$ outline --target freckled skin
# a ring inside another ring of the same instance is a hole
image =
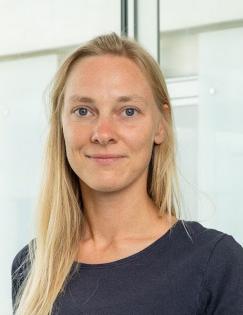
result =
[[[161,143],[163,139],[163,131],[158,121],[160,113],[154,101],[151,89],[144,75],[135,63],[125,57],[106,55],[104,56],[87,57],[77,62],[71,71],[66,83],[62,121],[67,154],[70,165],[80,179],[81,186],[102,192],[113,192],[124,188],[136,181],[145,186],[148,168],[154,142]],[[87,158],[84,154],[101,154],[121,154],[127,156],[119,161],[107,166],[99,165]],[[90,97],[95,100],[95,104],[88,104],[76,102],[69,102],[69,97],[74,94]],[[145,99],[147,103],[136,99],[122,103],[117,103],[117,98],[122,95],[130,95],[137,94]],[[85,112],[85,116],[81,116],[78,111],[71,113],[72,109],[87,105],[92,109]],[[139,108],[140,112],[133,111],[130,117],[125,110],[123,106]]]

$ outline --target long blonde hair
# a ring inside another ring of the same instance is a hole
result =
[[[77,61],[84,57],[108,54],[127,57],[138,65],[145,75],[149,82],[157,105],[162,114],[166,137],[160,145],[154,144],[149,167],[147,186],[147,192],[159,210],[159,215],[163,216],[166,212],[172,216],[180,217],[180,195],[176,170],[175,155],[175,146],[171,106],[164,78],[158,64],[147,51],[132,39],[118,36],[116,32],[96,37],[80,47],[68,56],[57,71],[51,86],[50,101],[49,133],[46,144],[41,190],[39,194],[36,219],[36,237],[34,242],[30,242],[28,247],[29,251],[24,264],[28,260],[31,266],[18,292],[14,309],[15,315],[46,315],[51,314],[56,299],[63,290],[71,270],[72,265],[77,256],[79,242],[84,220],[82,209],[82,198],[78,178],[70,166],[66,157],[65,145],[61,123],[61,114],[63,102],[65,83],[71,69]],[[162,104],[168,104],[168,109],[165,114]]]

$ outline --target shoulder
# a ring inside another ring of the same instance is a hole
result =
[[[209,240],[214,238],[218,239],[225,235],[225,233],[221,231],[212,228],[208,228],[199,222],[196,221],[180,220],[181,223],[188,232],[194,241],[202,239]]]
[[[16,255],[14,256],[11,267],[12,290],[12,303],[14,304],[16,296],[23,282],[26,277],[29,270],[30,265],[29,254],[30,246],[33,246],[35,242],[35,239],[32,239],[31,241],[18,251]]]
[[[16,271],[18,268],[26,258],[28,254],[29,250],[29,244],[27,244],[22,248],[20,249],[14,257],[12,263],[12,272]]]
[[[191,243],[191,246],[196,252],[197,250],[204,251],[207,257],[207,267],[212,266],[213,264],[219,262],[221,267],[224,262],[231,265],[237,262],[242,264],[243,260],[243,247],[235,240],[233,236],[221,231],[212,228],[208,228],[204,226],[198,222],[194,221],[186,221],[184,220],[180,229],[185,231],[180,232],[184,234],[183,241],[184,243],[187,239],[187,243]],[[187,238],[185,235],[187,232]]]
[[[208,314],[220,314],[224,315],[229,314],[234,315],[243,314],[243,248],[231,235],[225,234],[215,245],[209,256],[202,284],[202,288],[200,297],[202,301],[207,301],[204,305],[206,308]]]
[[[224,233],[222,237],[216,242],[208,258],[207,266],[205,271],[205,275],[204,284],[209,289],[213,287],[221,281],[222,286],[226,280],[235,281],[237,283],[240,279],[241,283],[241,289],[243,293],[243,247],[235,240],[233,236]]]
[[[23,264],[27,264],[28,262],[28,257],[30,246],[34,245],[35,239],[32,239],[31,241],[19,250],[16,254],[13,259],[11,268],[12,274],[18,270]]]
[[[199,297],[200,312],[197,314],[217,314],[224,315],[229,314],[234,315],[243,313],[243,247],[235,240],[233,236],[218,230],[204,227],[202,224],[194,221],[184,221],[187,230],[191,237],[191,239],[183,237],[184,251],[191,253],[193,258],[198,265],[200,265],[200,271],[202,275],[200,292]]]
[[[214,247],[220,244],[220,246],[228,246],[233,249],[233,248],[237,248],[240,253],[243,247],[230,235],[222,231],[212,228],[205,227],[204,225],[196,221],[180,220],[180,228],[178,228],[179,231],[178,238],[180,238],[181,242],[188,243],[195,249],[198,247],[202,248],[207,247],[210,252],[213,251]]]

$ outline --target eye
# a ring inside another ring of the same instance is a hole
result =
[[[135,110],[138,114],[139,112],[140,111],[136,108],[132,107],[128,107],[124,109],[124,110],[128,116],[126,117],[131,117],[135,116],[133,114]]]
[[[84,107],[80,107],[73,111],[74,113],[78,112],[77,116],[83,116],[84,117],[88,115],[86,115],[89,110],[87,109],[89,108]]]
[[[72,112],[74,113],[78,112],[77,113],[76,115],[80,117],[86,117],[89,110],[87,107],[80,107],[76,109]],[[134,117],[134,112],[136,111],[137,113],[141,112],[136,108],[132,107],[127,107],[122,110],[125,111],[127,115],[125,116],[128,117]]]

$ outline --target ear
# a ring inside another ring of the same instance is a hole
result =
[[[161,144],[163,142],[164,138],[164,126],[163,122],[164,118],[164,115],[166,115],[169,109],[169,106],[166,104],[164,104],[163,107],[163,114],[158,116],[156,130],[155,129],[154,143],[157,144]]]
[[[162,121],[160,121],[157,127],[154,138],[154,143],[157,144],[161,144],[163,142],[164,138],[164,130],[163,126]]]

